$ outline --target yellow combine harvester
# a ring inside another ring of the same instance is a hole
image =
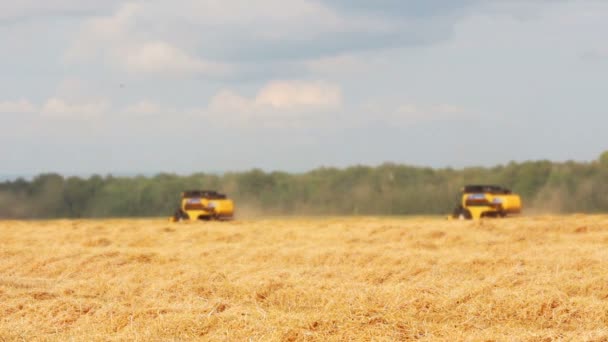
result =
[[[522,209],[522,205],[520,196],[503,187],[492,185],[468,185],[463,188],[460,203],[452,214],[452,218],[459,219],[478,219],[486,217],[504,217],[510,214],[515,214],[520,213]]]
[[[175,212],[170,221],[176,222],[187,220],[231,220],[234,216],[234,202],[225,195],[214,191],[198,190],[186,191],[181,194],[181,205]]]

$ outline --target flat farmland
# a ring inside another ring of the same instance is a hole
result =
[[[0,221],[0,341],[24,340],[29,341],[108,341],[119,340],[158,341],[216,340],[235,341],[399,340],[496,341],[608,340],[608,216],[571,215],[527,217],[476,222],[450,221],[434,218],[282,218],[174,224],[163,220],[94,220]]]

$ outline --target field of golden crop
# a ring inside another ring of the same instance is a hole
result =
[[[608,341],[608,216],[535,217],[475,222],[449,221],[433,218],[355,218],[273,219],[216,223],[172,224],[162,220],[0,221],[0,341],[23,340],[84,341],[107,340],[170,341],[195,340],[258,341],[355,340],[475,340],[551,341],[556,340]]]

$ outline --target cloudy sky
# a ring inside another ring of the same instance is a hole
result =
[[[374,165],[387,161],[434,167],[488,165],[533,159],[592,160],[608,147],[608,0],[151,0],[130,2],[117,0],[0,0],[0,173],[25,174],[52,171],[67,173],[227,171],[258,167],[269,170],[305,171],[320,166]]]

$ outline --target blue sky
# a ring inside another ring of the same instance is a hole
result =
[[[158,1],[26,0],[0,3],[0,174],[29,174],[52,171],[70,174],[121,172],[182,172],[241,170],[257,167],[269,170],[303,171],[320,166],[374,165],[387,161],[436,167],[486,165],[534,159],[569,160],[593,160],[608,147],[606,99],[608,84],[608,2],[589,0],[452,0],[448,1],[346,0],[192,0]]]

